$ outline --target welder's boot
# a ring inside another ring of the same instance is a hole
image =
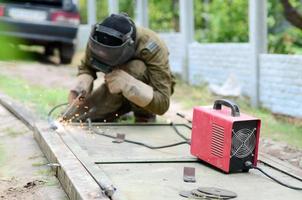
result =
[[[135,122],[138,123],[149,123],[156,122],[156,115],[152,113],[146,112],[134,112]]]

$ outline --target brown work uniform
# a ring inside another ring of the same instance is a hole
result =
[[[152,101],[145,107],[141,108],[135,105],[120,94],[111,94],[105,84],[102,85],[90,94],[87,99],[86,108],[89,107],[90,113],[86,114],[86,118],[88,117],[94,120],[101,119],[99,120],[108,119],[109,120],[115,117],[133,110],[136,115],[153,114],[162,115],[168,110],[170,102],[170,97],[172,94],[175,81],[170,69],[168,55],[170,55],[166,46],[156,33],[148,29],[140,27],[137,27],[136,42],[135,40],[136,50],[134,56],[130,61],[119,67],[135,78],[147,84],[153,88],[154,94]],[[78,75],[85,74],[89,74],[95,79],[97,78],[96,74],[97,70],[92,66],[90,52],[88,48],[87,48],[85,57],[78,69]]]

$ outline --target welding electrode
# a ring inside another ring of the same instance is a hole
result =
[[[84,101],[85,99],[84,94],[86,93],[84,92],[80,92],[79,94],[72,102],[67,108],[65,112],[64,112],[62,116],[62,120],[65,120],[66,119],[66,115],[73,109],[77,101]]]

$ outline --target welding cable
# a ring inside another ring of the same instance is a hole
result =
[[[173,122],[170,123],[170,124],[174,130],[176,134],[182,138],[186,141],[187,141],[188,144],[190,144],[190,139],[186,138],[183,134],[181,134]]]
[[[280,168],[274,166],[264,161],[259,159],[258,162],[263,164],[271,168],[273,168],[273,169],[278,171],[284,174],[297,180],[301,182],[302,182],[302,178],[299,177],[289,173],[285,171],[280,169]]]
[[[187,119],[185,115],[181,113],[177,112],[176,115],[184,119],[189,123],[192,124],[192,120]]]
[[[54,121],[52,118],[52,113],[57,109],[64,106],[68,105],[68,103],[61,103],[63,104],[59,104],[55,106],[48,112],[47,119],[48,123],[52,129],[56,129],[57,128],[55,124],[53,123]]]
[[[253,162],[247,161],[245,162],[245,166],[249,168],[250,169],[255,169],[259,171],[269,178],[276,182],[277,183],[288,188],[295,190],[302,190],[302,188],[297,187],[289,185],[285,183],[284,183],[277,179],[273,177],[266,172],[260,168],[256,166],[255,166],[251,163]]]
[[[143,146],[150,149],[160,149],[172,147],[184,144],[189,144],[187,143],[189,142],[185,141],[180,142],[167,145],[159,146],[152,146],[144,143],[131,140],[125,139],[124,142],[125,142],[138,145]],[[116,137],[114,136],[108,135],[110,134],[101,133],[95,130],[96,129],[91,129],[95,134],[104,136],[109,138],[116,139]]]
[[[172,147],[185,144],[190,144],[186,138],[186,141],[184,141],[167,145],[159,146],[152,146],[141,142],[125,139],[124,142],[134,144],[141,146],[143,146],[150,149],[160,149]],[[92,132],[98,135],[104,136],[112,139],[116,139],[116,137],[102,132],[103,133],[101,133],[93,128],[92,124],[90,119],[88,117],[87,121],[89,128]]]

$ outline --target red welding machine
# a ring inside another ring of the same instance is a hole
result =
[[[246,161],[252,162],[256,167],[257,162],[260,128],[261,120],[241,113],[240,114],[239,108],[236,104],[228,100],[222,100],[216,100],[213,107],[195,107],[193,113],[191,145],[191,154],[208,163],[222,170],[227,173],[234,172],[246,172],[250,169],[245,166]]]

